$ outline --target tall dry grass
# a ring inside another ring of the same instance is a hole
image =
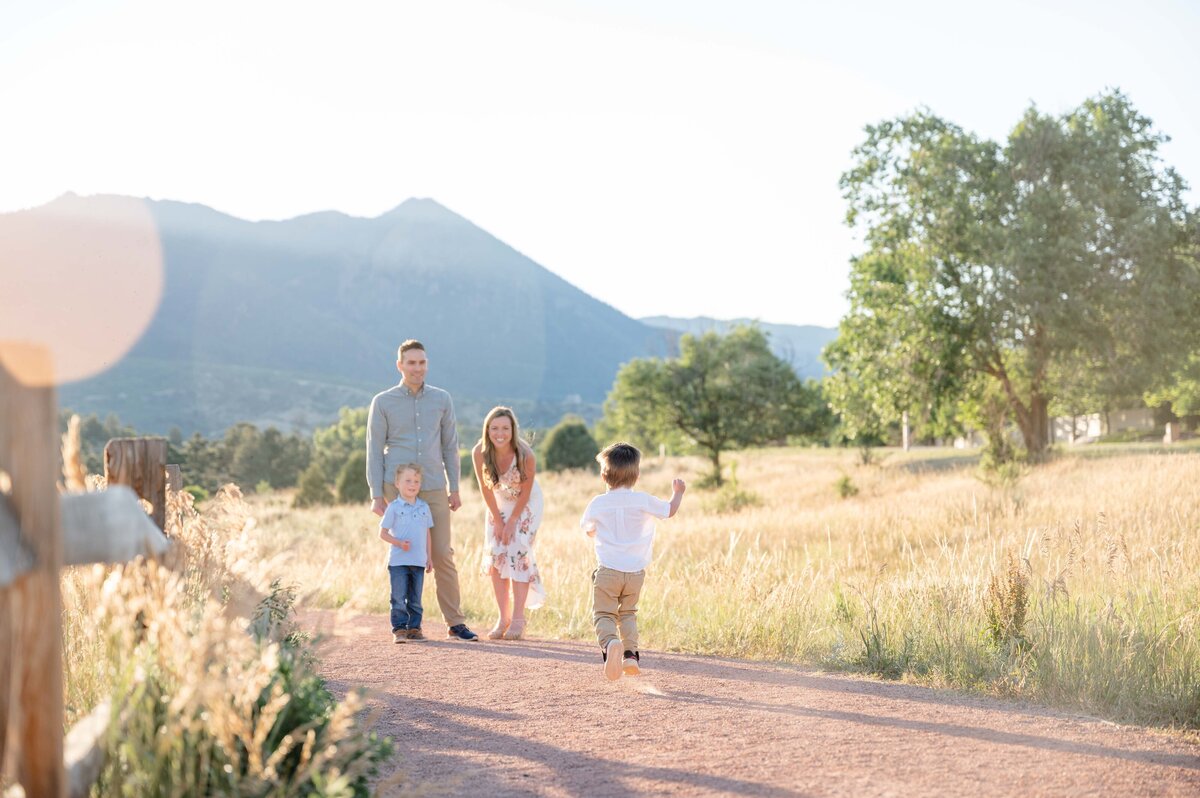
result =
[[[950,452],[892,453],[879,465],[859,466],[857,453],[835,450],[769,450],[738,453],[738,488],[724,492],[689,490],[679,516],[660,525],[639,620],[644,647],[814,664],[1049,702],[1129,721],[1200,729],[1200,506],[1193,487],[1200,483],[1200,452],[1067,457],[1032,470],[1016,484],[990,486],[977,479],[974,464]],[[284,495],[254,499],[261,523],[257,534],[265,552],[290,554],[289,573],[319,605],[383,613],[387,606],[387,583],[375,518],[362,506],[291,512]],[[548,510],[535,549],[550,601],[532,616],[531,635],[584,639],[592,635],[589,578],[595,561],[588,540],[577,531],[578,514],[601,484],[593,474],[540,475]],[[464,489],[465,507],[454,516],[455,545],[466,612],[481,626],[495,616],[489,580],[480,574],[482,501],[473,489]],[[706,464],[686,458],[646,462],[640,487],[665,497],[677,472],[694,485]],[[429,579],[426,606],[436,606]]]
[[[285,579],[280,560],[263,557],[257,546],[254,518],[236,487],[227,485],[200,514],[187,493],[171,494],[167,516],[173,547],[164,562],[138,560],[129,564],[68,569],[63,576],[64,661],[67,726],[105,700],[111,703],[114,718],[106,744],[107,762],[93,795],[195,796],[217,794],[256,796],[360,796],[368,794],[368,779],[390,748],[371,734],[357,694],[337,702],[316,674],[306,638],[291,623],[294,589]],[[65,448],[69,479],[82,480],[69,443]],[[87,478],[95,488],[103,481]]]

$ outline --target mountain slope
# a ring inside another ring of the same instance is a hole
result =
[[[718,320],[706,317],[698,317],[686,319],[666,316],[655,316],[640,319],[647,325],[699,336],[709,331],[724,333],[736,325],[755,324],[766,333],[772,350],[778,357],[791,364],[801,378],[822,378],[828,371],[820,360],[820,354],[824,347],[837,337],[837,329],[810,325],[791,325],[764,323],[749,319]]]
[[[676,335],[638,322],[599,302],[473,224],[430,199],[411,199],[374,220],[327,211],[284,221],[247,222],[199,205],[168,201],[145,201],[157,225],[166,263],[163,299],[149,328],[126,358],[104,375],[62,387],[61,404],[86,412],[115,412],[139,429],[162,431],[173,425],[212,434],[241,419],[301,428],[329,421],[341,404],[361,405],[398,379],[394,364],[398,342],[413,336],[427,344],[431,367],[429,381],[452,391],[464,416],[474,416],[495,402],[514,403],[554,417],[529,420],[552,423],[564,407],[594,408],[602,401],[620,364],[634,357],[667,354]],[[71,204],[73,212],[87,213],[88,199],[69,196],[55,202]]]

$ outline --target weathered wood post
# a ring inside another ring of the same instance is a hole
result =
[[[11,691],[3,703],[15,713],[16,776],[26,795],[60,798],[66,794],[63,761],[63,707],[60,570],[63,557],[59,499],[57,493],[57,432],[56,401],[51,359],[46,349],[27,344],[6,343],[0,350],[0,467],[12,477],[8,507],[19,525],[20,541],[33,556],[34,564],[8,587],[5,611],[9,642],[1,647],[7,649]]]
[[[1170,445],[1180,440],[1181,436],[1181,423],[1177,421],[1168,422],[1165,426],[1163,444]]]
[[[167,440],[163,438],[120,438],[110,440],[105,447],[105,477],[109,485],[119,484],[129,486],[140,497],[152,505],[152,518],[160,530],[165,529],[166,511],[166,480]]]
[[[183,490],[183,483],[180,464],[168,464],[166,467],[166,478],[167,490],[177,493]]]
[[[905,452],[909,451],[911,446],[910,437],[909,415],[907,411],[902,412],[902,422],[901,426],[902,434],[902,448]]]

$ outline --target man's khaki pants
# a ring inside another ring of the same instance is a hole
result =
[[[645,571],[629,573],[599,566],[593,574],[593,598],[594,626],[601,648],[606,648],[610,640],[620,638],[624,650],[638,652],[638,636],[636,618],[637,605],[645,576]]]
[[[432,550],[431,554],[434,570],[437,600],[442,614],[448,626],[462,625],[466,621],[461,609],[460,590],[457,571],[453,558],[454,551],[451,544],[451,512],[449,508],[447,491],[437,490],[421,491],[418,496],[429,504],[434,523],[431,533]],[[393,484],[385,482],[383,486],[385,499],[390,502],[397,498],[398,492]]]

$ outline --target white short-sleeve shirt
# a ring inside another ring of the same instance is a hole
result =
[[[601,566],[629,573],[644,570],[651,560],[656,519],[666,519],[670,513],[670,503],[646,493],[625,488],[616,488],[593,498],[581,516],[580,527],[585,533],[595,529],[594,541],[598,561]]]

